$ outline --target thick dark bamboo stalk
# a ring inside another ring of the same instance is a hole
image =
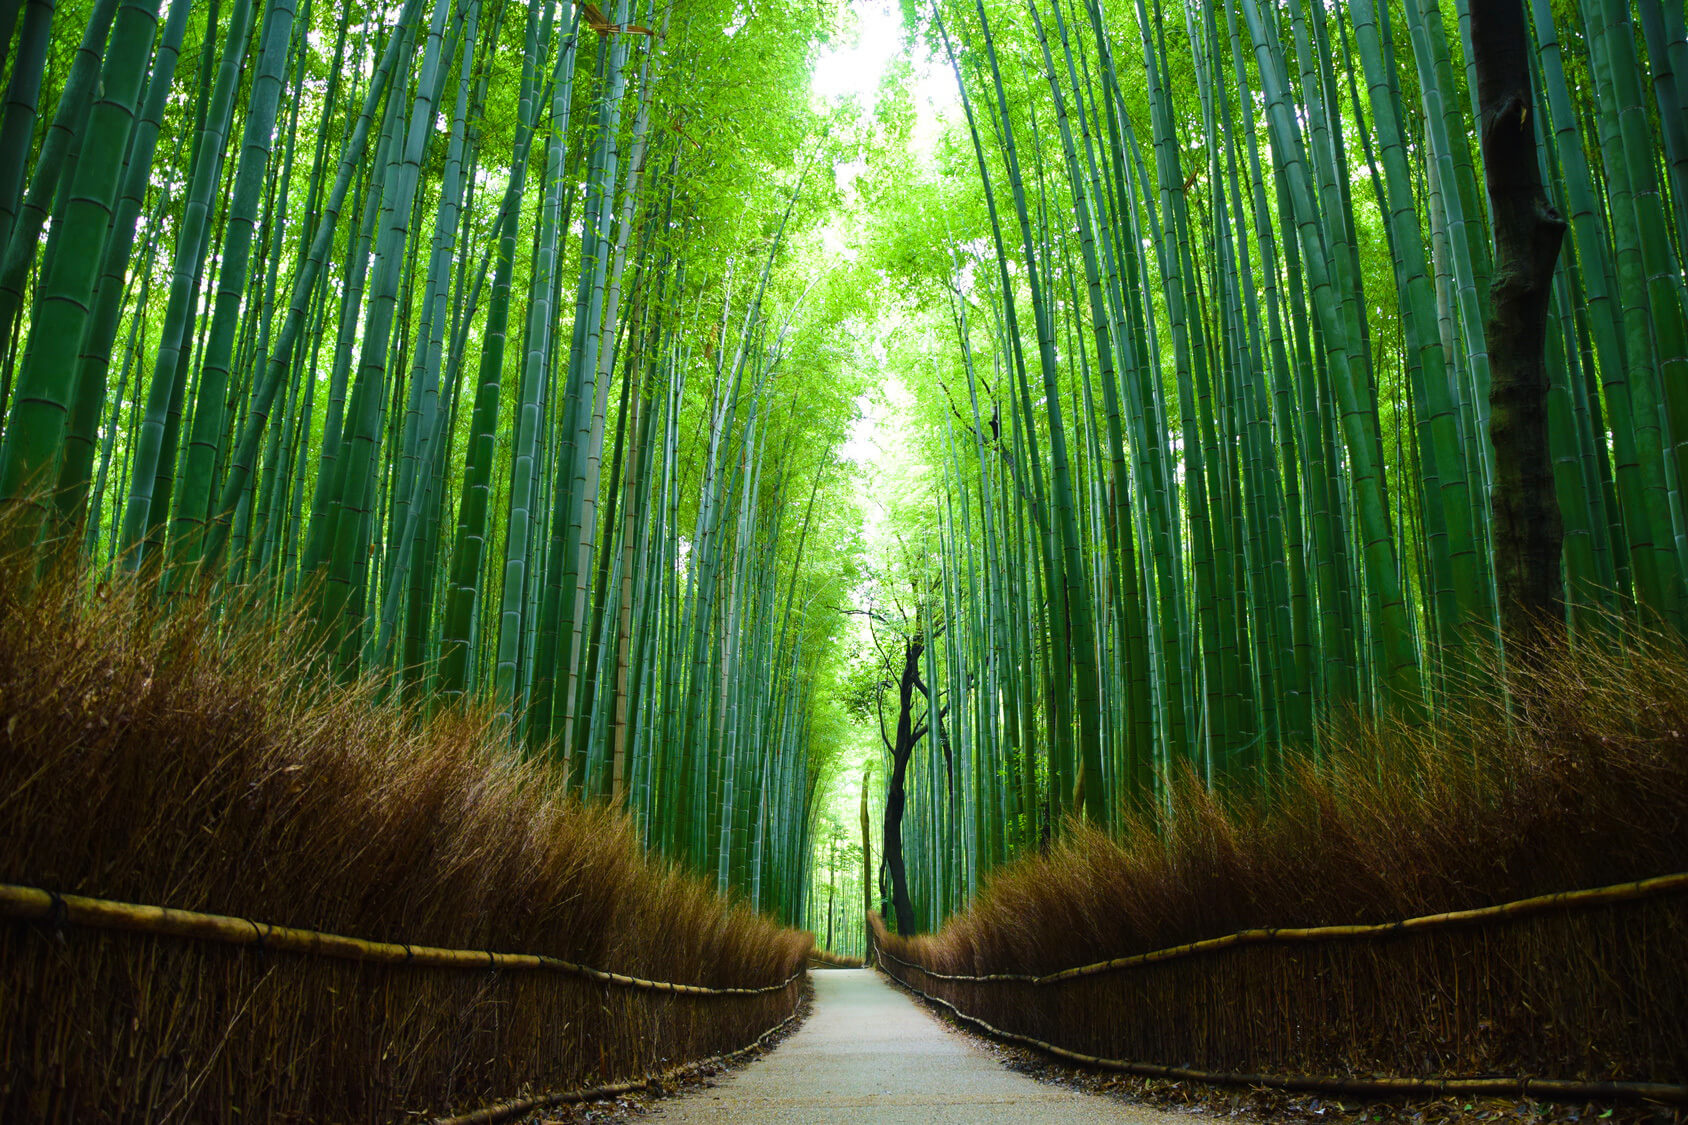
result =
[[[1490,437],[1496,454],[1492,497],[1494,562],[1501,617],[1509,638],[1524,637],[1534,622],[1561,621],[1564,612],[1560,568],[1562,525],[1554,488],[1547,422],[1548,373],[1545,360],[1546,324],[1553,274],[1567,225],[1546,196],[1541,179],[1532,110],[1529,38],[1521,0],[1472,0],[1470,15],[1473,60],[1478,81],[1479,132],[1496,249],[1485,332],[1490,350]]]

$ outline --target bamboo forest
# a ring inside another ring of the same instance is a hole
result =
[[[1671,0],[584,0],[0,0],[0,1120],[25,1122],[786,1121],[1146,1122],[1162,1109],[1267,1122],[1681,1121],[1688,1108],[1688,10]]]

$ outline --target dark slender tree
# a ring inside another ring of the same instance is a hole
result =
[[[928,731],[928,724],[914,716],[916,696],[925,697],[928,691],[919,672],[925,649],[925,634],[917,629],[905,638],[902,655],[903,661],[898,685],[898,714],[894,738],[886,735],[881,722],[881,733],[892,759],[884,816],[884,853],[890,876],[892,905],[898,933],[906,935],[915,932],[917,924],[908,885],[903,845],[903,818],[905,809],[907,771],[915,748]]]

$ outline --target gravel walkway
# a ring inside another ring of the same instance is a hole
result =
[[[977,1125],[1030,1122],[1040,1125],[1101,1125],[1106,1122],[1139,1125],[1189,1125],[1192,1118],[1048,1085],[1006,1069],[963,1035],[947,1027],[870,970],[815,970],[814,1011],[804,1025],[778,1048],[711,1087],[662,1104],[650,1120],[671,1124],[766,1125],[770,1123],[908,1125]]]

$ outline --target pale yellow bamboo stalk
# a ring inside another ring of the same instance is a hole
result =
[[[963,1011],[952,1003],[915,987],[886,971],[889,978],[902,987],[999,1039],[1022,1044],[1064,1059],[1099,1068],[1115,1070],[1140,1076],[1218,1084],[1374,1096],[1422,1096],[1441,1095],[1531,1097],[1561,1100],[1627,1099],[1681,1104],[1688,1103],[1688,1086],[1634,1081],[1579,1081],[1521,1076],[1433,1078],[1388,1077],[1372,1078],[1220,1072],[1102,1057],[1069,1050],[1043,1040],[1000,1029]]]
[[[711,1066],[727,1064],[764,1046],[766,1042],[801,1017],[802,1012],[795,1012],[745,1046],[735,1051],[690,1062],[643,1078],[573,1091],[568,1091],[512,1100],[455,1117],[435,1119],[432,1125],[491,1125],[534,1110],[560,1105],[600,1100],[641,1089],[664,1085]]]
[[[512,970],[545,970],[567,973],[621,987],[688,995],[763,995],[786,989],[807,971],[802,967],[781,983],[758,987],[718,987],[650,980],[598,969],[547,955],[441,948],[399,943],[367,941],[359,938],[268,924],[250,919],[55,893],[27,886],[0,884],[0,916],[23,921],[45,921],[102,929],[178,937],[338,959],[434,968],[478,968]]]
[[[1688,871],[1633,882],[1539,896],[1491,906],[1419,916],[1389,923],[1311,927],[1255,928],[1190,943],[1084,965],[1042,975],[1009,973],[977,975],[939,973],[878,948],[876,953],[938,980],[966,982],[1014,982],[1044,985],[1224,950],[1242,945],[1373,938],[1497,920],[1507,920],[1540,913],[1605,905],[1688,891]]]

